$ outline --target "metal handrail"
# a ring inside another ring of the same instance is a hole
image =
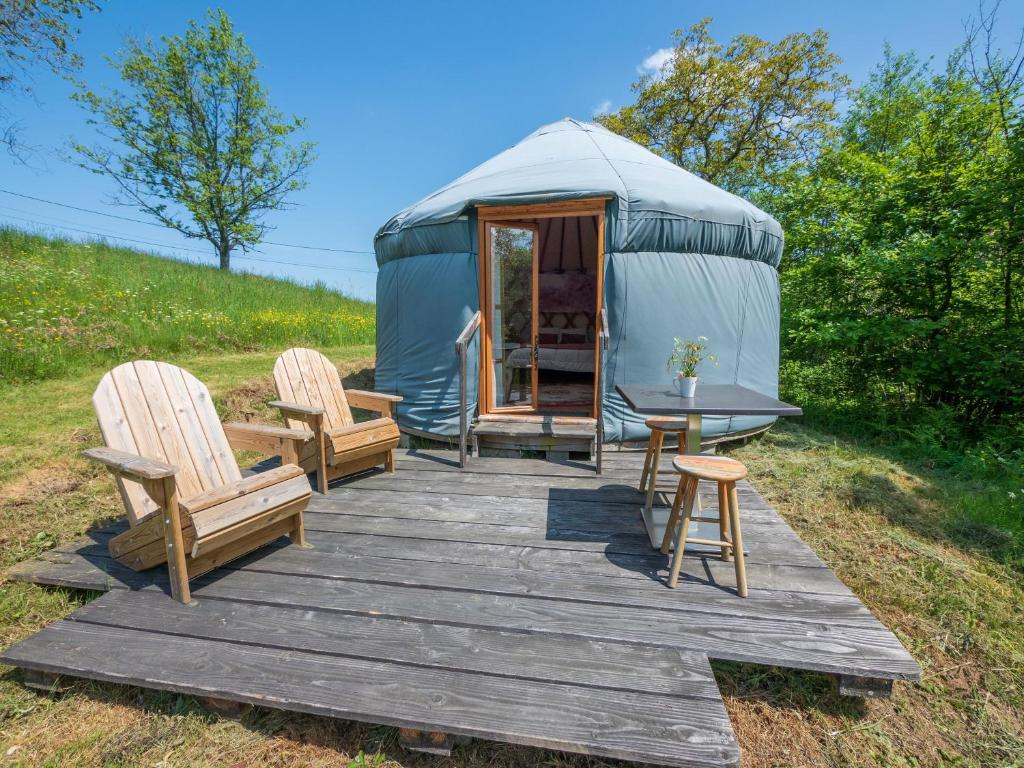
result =
[[[601,354],[597,374],[597,384],[598,390],[597,394],[596,431],[596,471],[598,475],[602,474],[603,432],[604,379],[604,372],[605,356],[604,352],[608,350],[610,337],[608,329],[607,310],[602,306],[598,319],[600,325],[598,334]]]
[[[466,364],[469,343],[481,325],[482,316],[481,312],[477,311],[463,330],[459,335],[455,343],[456,353],[459,359],[460,421],[460,436],[459,459],[460,468],[466,467],[467,459],[467,446],[468,428],[467,419]]]

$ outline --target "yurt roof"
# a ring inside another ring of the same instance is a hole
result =
[[[721,189],[639,145],[596,124],[566,118],[536,130],[526,138],[392,217],[375,235],[378,264],[407,256],[470,250],[472,238],[467,215],[474,205],[536,203],[598,197],[611,198],[605,248],[612,253],[649,251],[713,254],[764,261],[777,267],[782,254],[783,236],[779,222],[746,200]]]

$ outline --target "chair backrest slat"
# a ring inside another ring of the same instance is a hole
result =
[[[333,412],[339,415],[338,422],[335,426],[347,426],[354,422],[338,370],[323,354],[317,352],[309,356],[310,366],[318,377],[322,395],[328,404],[333,404]]]
[[[189,419],[194,418],[198,425],[194,428],[206,438],[193,443],[206,451],[221,477],[220,485],[242,479],[242,472],[239,468],[239,462],[235,458],[221,424],[209,390],[204,383],[183,369],[167,366],[164,369],[168,378],[175,378],[181,382],[181,386],[188,395],[188,399],[181,398],[181,408],[189,412]]]
[[[208,391],[194,376],[176,366],[152,361],[138,361],[120,366],[105,374],[92,398],[106,446],[173,464],[180,469],[175,478],[179,496],[187,498],[242,478]],[[157,510],[156,505],[136,484],[119,480],[118,484],[131,524],[135,523]]]
[[[294,347],[279,355],[273,370],[276,389],[280,399],[302,405],[324,408],[325,428],[332,429],[353,424],[352,415],[337,368],[323,355],[315,350]],[[287,419],[288,426],[301,429],[303,422],[293,419]]]
[[[94,393],[92,400],[104,442],[107,446],[138,455],[144,455],[145,449],[139,446],[129,425],[129,417],[114,383],[111,373],[106,373]],[[159,510],[157,504],[150,498],[139,484],[118,479],[116,483],[131,525]]]

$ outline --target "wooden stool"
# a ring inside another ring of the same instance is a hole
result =
[[[736,482],[746,477],[747,469],[741,462],[727,457],[703,455],[679,455],[673,461],[674,468],[680,475],[680,481],[660,551],[667,554],[678,523],[678,531],[668,584],[671,589],[677,586],[686,542],[720,547],[722,559],[728,561],[730,555],[734,557],[738,595],[747,598],[743,545],[736,487]],[[692,515],[693,504],[700,480],[716,481],[718,490],[720,540],[712,540],[690,537],[688,533],[690,521],[712,522],[716,519]]]
[[[676,432],[678,441],[678,453],[684,453],[686,442],[687,420],[683,418],[668,416],[651,416],[644,421],[651,433],[646,453],[640,483],[640,492],[646,492],[645,510],[649,511],[652,507],[662,447],[666,432]]]

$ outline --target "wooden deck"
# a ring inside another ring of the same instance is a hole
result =
[[[668,559],[651,548],[639,515],[643,500],[636,488],[642,453],[605,452],[603,477],[585,463],[475,457],[461,473],[451,452],[401,451],[396,474],[372,473],[333,486],[328,497],[315,495],[305,518],[310,551],[281,542],[195,581],[195,607],[170,601],[164,570],[136,574],[109,559],[105,544],[121,527],[95,531],[88,542],[53,550],[12,570],[9,578],[110,592],[0,655],[2,661],[32,670],[117,682],[363,721],[664,765],[689,766],[738,765],[739,752],[707,659],[728,659],[836,674],[853,694],[884,691],[887,680],[920,678],[920,667],[895,639],[747,483],[739,489],[751,595],[746,601],[734,595],[733,564],[686,555],[682,582],[674,592],[664,585]]]

